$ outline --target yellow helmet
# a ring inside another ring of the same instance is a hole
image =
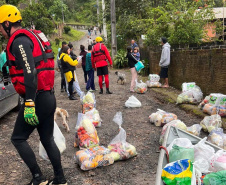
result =
[[[15,6],[7,4],[8,5],[2,5],[0,8],[0,23],[2,23],[6,21],[8,21],[14,23],[18,21],[22,20],[21,14],[19,10]]]
[[[102,37],[96,37],[95,41],[96,39],[96,42],[102,42],[103,41]]]

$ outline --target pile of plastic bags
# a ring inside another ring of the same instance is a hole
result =
[[[191,83],[183,83],[182,86],[182,92],[179,96],[178,94],[177,100],[177,104],[187,103],[192,104],[196,104],[200,102],[201,102],[202,98],[203,98],[203,94],[200,88],[201,87],[199,87],[193,82],[189,82]]]
[[[222,126],[221,116],[220,116],[216,114],[216,115],[209,116],[205,116],[203,120],[200,123],[200,124],[205,132],[209,132],[209,133],[213,130],[217,128],[221,128]]]
[[[80,97],[80,99],[82,106],[82,113],[86,113],[86,112],[91,110],[96,107],[96,102],[94,93],[88,92],[85,96],[84,92]]]
[[[177,116],[175,114],[166,112],[160,109],[156,109],[159,110],[155,113],[152,113],[149,117],[151,123],[153,123],[157,126],[163,126],[168,123],[172,121],[177,119]]]
[[[147,92],[147,84],[146,84],[140,80],[140,83],[136,81],[136,85],[134,89],[134,91],[140,94],[145,94],[143,93]]]
[[[161,87],[161,83],[159,82],[160,78],[160,76],[156,74],[149,74],[148,81],[146,83],[148,87]]]
[[[224,116],[226,116],[226,95],[218,93],[213,93],[208,96],[206,96],[204,100],[199,104],[199,108],[205,113],[209,113],[207,114],[212,115],[218,114],[223,117]]]

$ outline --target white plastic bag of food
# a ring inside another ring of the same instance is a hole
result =
[[[98,137],[96,129],[93,124],[91,120],[83,114],[82,113],[78,113],[78,118],[76,126],[75,141],[74,145],[75,147],[79,146],[81,150],[82,149],[87,148],[91,148],[99,145],[99,137]]]
[[[202,128],[203,127],[199,124],[195,124],[190,127],[187,127],[187,132],[188,132],[196,136],[199,136],[200,134],[200,132]]]
[[[134,89],[135,92],[142,94],[146,92],[147,90],[147,83],[146,85],[143,81],[142,83],[142,80],[140,80],[140,83],[136,81],[136,85]]]
[[[148,88],[149,87],[159,87],[157,88],[161,87],[161,83],[159,82],[151,82],[150,80],[146,82]]]
[[[186,82],[182,84],[182,92],[184,92],[194,89],[196,84],[195,82],[190,82],[186,83]]]
[[[182,130],[187,131],[187,126],[180,120],[174,120],[170,122],[163,126],[159,142],[160,144],[161,145],[162,145],[165,135],[166,132],[168,127],[171,126],[173,126]]]
[[[213,129],[210,133],[208,137],[208,141],[211,142],[211,143],[216,145],[222,148],[223,148],[224,144],[224,138],[223,140],[224,135],[223,130],[222,128],[215,128],[217,129]]]
[[[102,119],[100,117],[99,111],[95,108],[93,108],[93,109],[85,113],[85,116],[89,118],[92,122],[95,127],[101,127]]]
[[[54,140],[61,154],[66,148],[66,144],[65,137],[63,135],[56,122],[54,120],[54,129],[53,134]],[[44,148],[41,142],[39,144],[39,154],[43,159],[48,160],[49,160],[48,156],[45,149]]]
[[[141,107],[142,104],[141,103],[136,97],[132,95],[133,96],[130,96],[128,100],[125,102],[125,106],[128,108],[132,108]]]
[[[194,148],[194,147],[189,139],[185,138],[177,138],[173,140],[173,141],[167,148],[168,154],[173,147],[173,145],[176,145],[180,147],[187,148]]]
[[[151,123],[153,123],[157,126],[163,126],[168,123],[172,121],[177,119],[177,116],[175,114],[166,112],[160,109],[156,109],[159,110],[155,113],[152,113],[149,117]]]
[[[96,101],[94,93],[91,93],[90,91],[85,95],[83,92],[81,96],[80,95],[80,99],[82,106],[82,113],[86,113],[86,112],[91,110],[96,107]]]
[[[210,170],[214,172],[225,170],[226,170],[226,151],[222,150],[218,150],[210,160]]]
[[[148,80],[151,82],[159,82],[160,78],[160,76],[156,74],[149,74]]]
[[[209,170],[210,166],[209,162],[205,159],[201,158],[197,160],[192,164],[196,167],[194,168],[198,169],[201,173],[205,173],[206,174],[210,172]]]
[[[195,145],[194,144],[195,154],[195,161],[199,160],[200,159],[204,159],[208,161],[209,161],[209,160],[215,153],[215,152],[214,148],[209,145],[205,144],[207,137],[206,137],[201,140]]]
[[[113,120],[117,125],[118,123],[119,129],[120,130],[118,134],[118,135],[115,136],[110,143],[109,142],[108,148],[111,152],[111,155],[114,159],[114,161],[123,160],[125,160],[132,157],[137,155],[136,148],[132,145],[126,141],[126,132],[121,126],[123,122],[122,118],[122,114],[121,112],[117,112],[113,119]]]
[[[213,130],[217,128],[221,128],[222,127],[222,123],[221,116],[220,117],[217,113],[216,115],[206,116],[204,118],[200,123],[201,127],[202,125],[203,130],[207,132],[208,131],[209,133]]]

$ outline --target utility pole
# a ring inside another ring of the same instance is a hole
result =
[[[63,0],[62,3],[62,15],[63,25],[64,23],[64,19],[63,6]]]
[[[112,42],[112,57],[114,61],[114,58],[117,53],[117,46],[116,31],[116,21],[115,6],[115,0],[111,0],[111,33],[112,39],[111,44]]]
[[[224,33],[225,25],[224,27],[225,22],[224,19],[225,15],[224,17],[224,12],[225,0],[223,0],[223,32],[222,37],[223,35],[222,39],[223,37],[223,43],[225,39],[224,38]]]
[[[103,32],[105,40],[107,41],[107,31],[106,24],[105,11],[105,2],[106,1],[102,0],[102,4],[103,18]]]
[[[98,24],[98,28],[100,26],[99,21],[100,10],[99,9],[99,0],[97,0],[97,16]]]

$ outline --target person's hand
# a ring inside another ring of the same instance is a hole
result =
[[[113,67],[113,65],[110,65],[111,70]]]
[[[37,116],[35,112],[35,105],[33,101],[31,100],[26,100],[25,104],[24,113],[24,118],[27,123],[33,126],[35,126],[39,124],[39,121]]]

